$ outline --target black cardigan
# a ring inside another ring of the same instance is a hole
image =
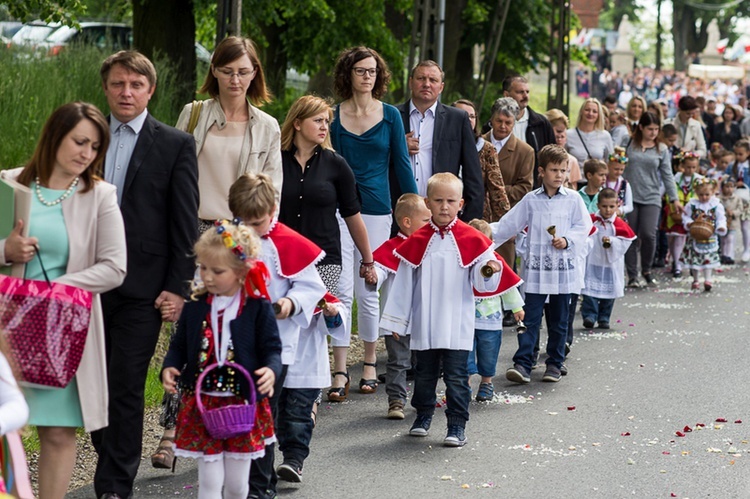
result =
[[[276,320],[270,302],[262,299],[248,298],[239,316],[230,322],[231,337],[234,349],[234,362],[241,365],[257,380],[253,372],[262,367],[270,367],[278,378],[282,370],[281,357],[282,348]],[[179,384],[184,389],[194,391],[198,376],[198,363],[202,338],[202,325],[210,311],[210,306],[207,302],[207,296],[203,295],[198,300],[186,303],[182,312],[177,329],[164,360],[162,370],[168,367],[174,367],[181,371]],[[244,380],[241,384],[242,397],[248,397],[250,391]]]

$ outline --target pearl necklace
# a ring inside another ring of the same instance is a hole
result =
[[[38,199],[42,204],[48,207],[51,207],[61,203],[64,200],[70,196],[78,184],[79,182],[79,177],[75,177],[71,183],[65,191],[60,197],[53,201],[49,201],[45,200],[42,194],[41,189],[40,181],[37,176],[35,179],[35,192]]]

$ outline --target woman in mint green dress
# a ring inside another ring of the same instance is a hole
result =
[[[45,125],[33,156],[23,168],[0,172],[1,177],[14,179],[32,190],[32,198],[27,237],[23,236],[24,221],[18,221],[8,238],[0,241],[0,264],[25,263],[25,278],[44,280],[39,260],[35,255],[36,247],[51,280],[79,287],[94,293],[91,320],[81,363],[75,377],[66,387],[57,389],[22,388],[30,409],[29,423],[37,426],[41,445],[39,461],[39,497],[44,498],[63,498],[67,490],[75,462],[76,448],[76,428],[81,427],[91,431],[107,426],[107,395],[103,326],[99,294],[119,286],[125,277],[126,255],[124,226],[117,202],[115,187],[101,180],[100,173],[109,141],[109,127],[102,113],[94,105],[77,102],[62,106],[53,112]]]

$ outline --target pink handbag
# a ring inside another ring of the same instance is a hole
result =
[[[46,281],[30,280],[0,275],[0,328],[5,332],[12,358],[20,373],[19,382],[43,387],[64,388],[73,378],[80,364],[89,327],[93,293],[73,286],[50,282],[43,268]]]

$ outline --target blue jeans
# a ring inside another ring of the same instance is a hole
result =
[[[455,424],[464,427],[469,418],[469,406],[471,395],[471,390],[468,381],[467,363],[469,351],[465,350],[432,349],[415,351],[417,361],[415,367],[414,392],[410,404],[417,410],[418,414],[434,415],[436,403],[436,389],[442,361],[443,379],[446,386],[446,393],[447,407],[445,411],[448,425]]]
[[[548,329],[547,356],[546,363],[561,368],[565,358],[565,347],[568,331],[568,320],[570,301],[570,294],[561,294],[557,295],[549,295],[549,303],[546,308]],[[526,292],[524,308],[525,314],[524,322],[527,327],[527,332],[517,335],[519,347],[513,358],[514,363],[520,365],[530,372],[534,358],[534,351],[539,338],[541,321],[545,307],[545,302],[548,295],[530,293]]]
[[[279,443],[279,450],[283,453],[284,461],[292,461],[301,467],[309,453],[309,447],[313,430],[313,423],[311,414],[315,400],[321,389],[295,389],[283,388],[280,396],[277,415],[276,435]]]
[[[591,297],[592,296],[583,295],[583,300],[581,308],[582,318],[601,323],[609,323],[615,300],[613,299],[603,299]]]
[[[496,367],[502,340],[502,330],[491,330],[475,329],[474,342],[474,346],[471,352],[469,353],[467,366],[469,374],[478,374],[483,377],[494,377],[496,373]]]

